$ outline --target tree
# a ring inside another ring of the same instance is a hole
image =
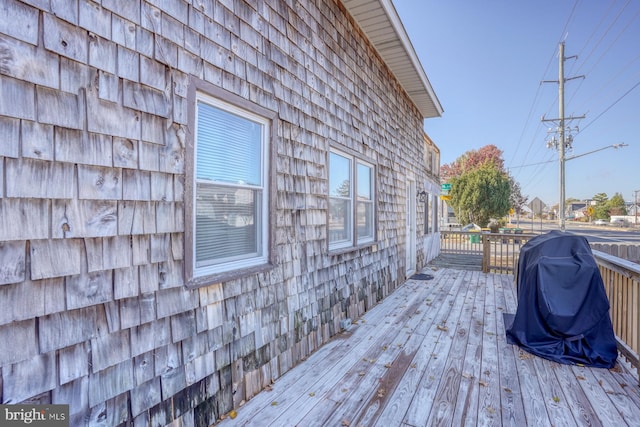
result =
[[[349,197],[350,193],[350,183],[348,179],[342,182],[336,189],[336,195],[344,197]]]
[[[523,212],[523,207],[527,205],[528,201],[528,196],[523,196],[521,192],[521,188],[519,183],[515,181],[513,177],[509,176],[510,192],[510,204],[514,211],[516,215],[517,226],[519,224],[519,220],[520,216]]]
[[[598,193],[593,196],[592,200],[596,202],[596,204],[603,204],[607,202],[608,201],[608,197],[606,193]]]
[[[488,163],[493,165],[500,171],[504,172],[504,161],[502,157],[503,152],[494,145],[488,145],[476,150],[471,150],[466,152],[450,164],[443,165],[440,170],[441,179],[445,182],[449,182],[454,177],[459,177],[464,173],[477,168]]]
[[[615,193],[606,203],[606,207],[608,211],[609,216],[618,215],[625,215],[627,214],[625,202],[623,196],[619,193]]]
[[[565,199],[565,206],[572,205],[570,204],[574,203],[580,202],[580,200],[575,198],[570,197],[570,198]]]
[[[595,203],[594,210],[594,217],[597,219],[609,219],[609,214],[607,205],[608,197],[606,193],[597,193],[592,198]]]
[[[482,226],[487,225],[491,217],[503,217],[509,212],[511,187],[508,175],[497,168],[495,164],[486,163],[481,166],[463,173],[458,177],[452,178],[451,205],[456,210],[458,218],[463,222],[473,222]]]
[[[452,163],[441,166],[441,174],[442,182],[452,183],[451,198],[449,203],[454,209],[460,222],[474,222],[482,226],[486,225],[490,218],[499,218],[506,215],[513,204],[510,198],[512,187],[517,190],[520,201],[522,197],[519,185],[514,188],[515,182],[504,169],[503,152],[494,145],[488,145],[476,150],[467,151]],[[527,201],[524,197],[524,202],[519,205],[519,209]]]

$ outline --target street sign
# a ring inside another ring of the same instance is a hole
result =
[[[536,197],[527,205],[532,211],[534,213],[541,214],[545,207],[546,207],[545,203],[540,200],[540,199]]]
[[[451,196],[449,195],[440,195],[440,200],[448,201],[451,200]]]
[[[450,191],[451,189],[451,184],[449,183],[443,183],[445,184],[441,184],[441,190],[444,191]]]

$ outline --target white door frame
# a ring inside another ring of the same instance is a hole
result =
[[[406,192],[407,196],[406,203],[406,238],[405,253],[406,275],[409,276],[416,271],[417,254],[416,247],[417,243],[416,234],[416,184],[414,179],[407,179]]]

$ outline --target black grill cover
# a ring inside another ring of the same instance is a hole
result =
[[[609,315],[609,303],[600,273],[586,238],[565,232],[553,231],[533,238],[522,247],[518,263],[517,285],[518,293],[518,307],[511,326],[506,325],[507,342],[516,344],[535,355],[564,364],[581,364],[592,367],[612,368],[615,364],[617,353],[616,341]]]

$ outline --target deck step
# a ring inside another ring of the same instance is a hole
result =
[[[439,268],[449,268],[461,270],[478,271],[482,271],[482,254],[445,254],[441,253],[439,256],[430,261],[429,266]]]

